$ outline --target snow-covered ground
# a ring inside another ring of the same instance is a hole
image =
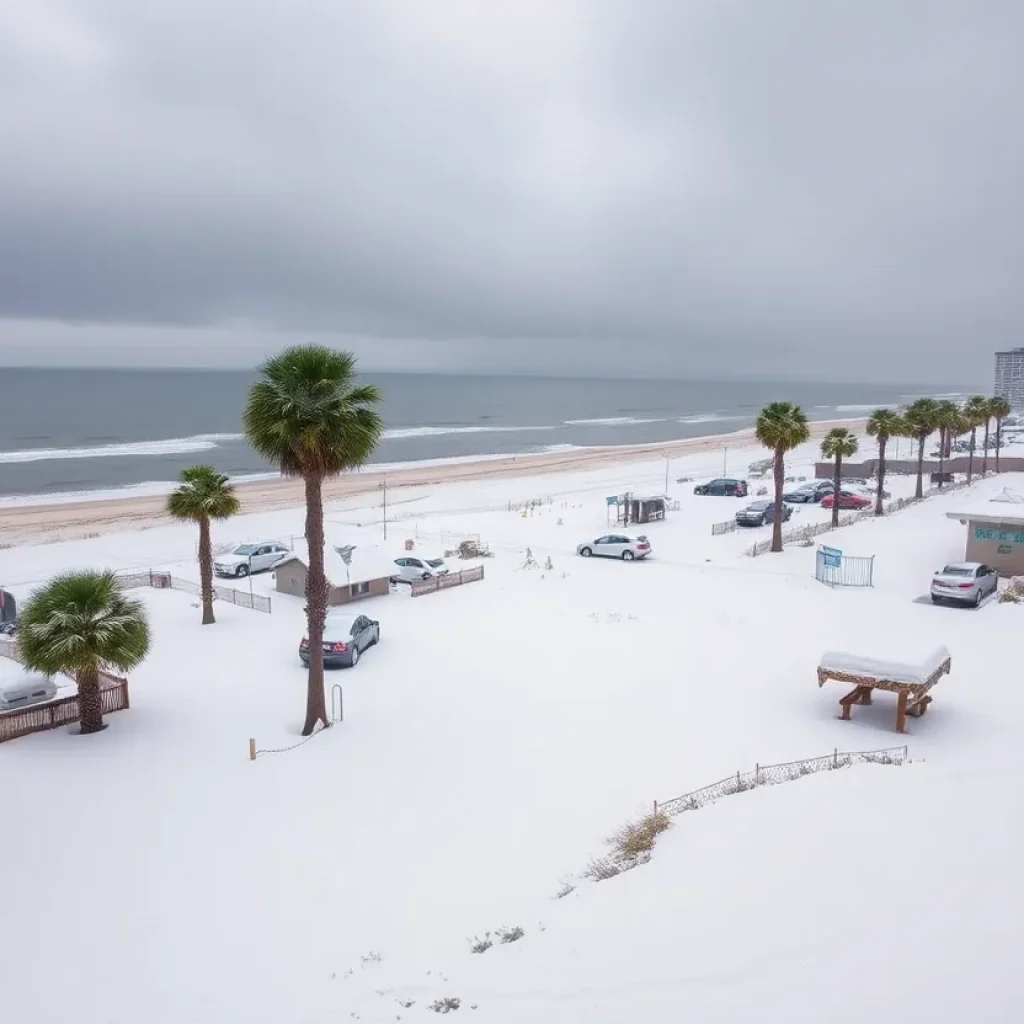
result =
[[[663,490],[664,461],[576,474],[400,492],[388,507],[388,546],[437,551],[472,533],[491,546],[485,581],[414,599],[400,592],[358,606],[382,623],[382,641],[353,670],[328,674],[344,691],[345,722],[293,749],[248,760],[248,738],[267,751],[297,744],[306,680],[295,651],[303,629],[302,600],[275,594],[271,616],[217,603],[218,624],[202,628],[194,598],[182,592],[143,591],[155,635],[151,656],[131,677],[132,710],[111,715],[106,733],[84,739],[59,730],[1,744],[0,989],[10,1020],[91,1024],[435,1020],[430,1004],[452,997],[470,1020],[578,1022],[1016,1020],[1024,989],[1015,961],[1022,935],[1020,754],[1019,607],[991,602],[976,612],[934,607],[926,598],[931,571],[963,556],[964,528],[944,515],[977,495],[1024,484],[1009,474],[822,538],[850,553],[877,556],[873,590],[831,590],[813,580],[813,546],[751,560],[744,554],[761,529],[711,536],[710,523],[730,519],[742,501],[693,496],[694,480],[722,474],[722,458],[695,457],[671,463],[669,492],[681,502],[666,522],[644,526],[655,555],[635,564],[574,557],[575,545],[607,531],[605,495]],[[760,764],[907,742],[913,764],[848,768],[734,796],[677,818],[646,866],[554,899],[563,880],[578,876],[615,827],[660,801]],[[0,581],[22,599],[53,572],[74,567],[163,568],[196,579],[194,531],[180,526],[0,551]],[[897,736],[892,694],[837,720],[841,684],[816,685],[815,664],[829,648],[913,663],[944,644],[954,660],[928,714]],[[327,509],[329,537],[337,543],[384,544],[381,507],[354,500]],[[216,542],[299,535],[304,515],[296,510],[253,516],[215,527]],[[473,956],[466,940],[503,926],[524,928],[522,940]],[[812,446],[791,459],[791,475],[810,475]],[[733,475],[764,452],[728,452]],[[894,497],[912,493],[913,479],[892,478]],[[524,516],[508,503],[551,498]],[[827,510],[806,508],[791,523],[827,518]],[[527,546],[540,566],[523,569]]]

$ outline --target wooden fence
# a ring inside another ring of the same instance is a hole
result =
[[[172,589],[181,591],[197,596],[201,596],[201,585],[193,581],[173,576],[169,573],[149,570],[144,572],[118,574],[118,583],[121,589],[133,589],[141,587],[151,587],[157,589]],[[217,600],[266,613],[271,613],[272,604],[269,596],[257,594],[226,587],[215,585],[213,589]]]
[[[473,568],[423,580],[415,580],[411,582],[411,595],[415,597],[472,582],[483,580],[484,576],[484,566],[482,565]]]

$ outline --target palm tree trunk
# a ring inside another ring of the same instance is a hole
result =
[[[831,524],[834,528],[839,526],[839,497],[841,486],[842,471],[841,473],[842,458],[841,454],[837,453],[835,458],[834,481],[833,479],[834,489]]]
[[[943,481],[944,473],[945,451],[944,443],[940,442],[939,451],[938,489],[942,489],[944,485]]]
[[[923,496],[923,475],[924,453],[926,438],[927,436],[923,435],[918,438],[918,457],[917,476],[915,493],[915,497],[920,500]]]
[[[976,427],[972,427],[970,436],[969,457],[967,479],[967,483],[970,484],[972,479],[976,438]]]
[[[784,449],[777,447],[774,457],[774,481],[775,487],[773,527],[771,551],[774,553],[783,551],[782,532],[783,498],[785,483]]]
[[[103,720],[102,703],[98,671],[94,668],[80,670],[77,674],[79,714],[81,734],[92,734],[103,730],[106,726]]]
[[[306,583],[307,633],[309,644],[309,662],[306,716],[302,731],[303,736],[311,735],[319,721],[325,728],[330,724],[326,711],[323,652],[323,638],[329,588],[324,566],[324,532],[322,490],[322,479],[318,476],[305,476],[306,523],[305,530],[309,559]]]
[[[214,599],[213,578],[213,564],[210,522],[209,518],[204,517],[199,520],[199,549],[198,554],[201,579],[202,624],[215,624],[215,618],[213,604]]]
[[[984,426],[984,443],[982,469],[982,476],[987,475],[987,463],[990,433],[990,420],[986,419]]]
[[[1000,454],[1001,440],[1002,418],[997,416],[996,429],[996,440],[995,463],[995,471],[998,475],[1000,471]]]
[[[876,498],[875,515],[880,516],[884,514],[883,497],[884,485],[886,470],[886,450],[888,437],[884,435],[880,435],[878,439],[879,449],[879,455],[877,471],[878,477]]]

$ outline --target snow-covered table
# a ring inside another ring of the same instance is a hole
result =
[[[827,652],[822,656],[817,671],[819,687],[829,680],[855,683],[855,688],[840,700],[843,720],[850,720],[852,705],[872,705],[872,691],[877,689],[895,692],[898,698],[896,727],[898,732],[906,732],[906,715],[918,717],[924,714],[932,700],[929,692],[943,675],[950,673],[951,655],[945,647],[939,647],[921,663],[905,663],[875,659],[838,651]]]

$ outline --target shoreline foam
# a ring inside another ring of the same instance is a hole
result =
[[[731,444],[757,444],[753,427],[737,431],[664,442],[593,447],[515,455],[460,457],[456,460],[369,465],[324,484],[323,492],[325,503],[378,490],[386,478],[389,491],[406,487],[431,486],[487,479],[534,476],[554,472],[579,472],[646,458],[678,457],[716,450]],[[30,504],[28,495],[0,505],[0,539],[7,544],[78,539],[87,536],[169,524],[164,508],[166,495],[176,484],[167,481],[165,489],[157,493],[83,498],[57,501],[52,495],[43,495]],[[302,481],[260,474],[261,479],[236,482],[243,515],[302,506],[304,498]],[[865,419],[811,420],[811,438],[820,437],[835,425],[862,431]]]

